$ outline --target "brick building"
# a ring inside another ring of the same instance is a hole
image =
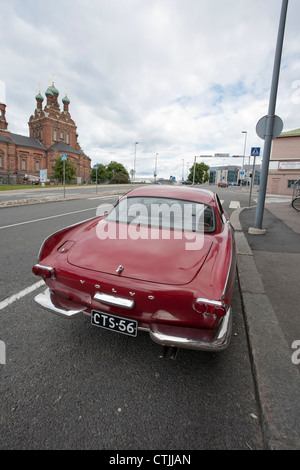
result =
[[[269,169],[267,187],[267,191],[272,194],[292,195],[294,184],[300,177],[300,129],[297,129],[282,133],[279,137],[273,140],[271,156],[270,157]]]
[[[0,183],[13,184],[21,182],[26,174],[33,175],[39,177],[41,169],[47,169],[48,178],[51,178],[53,167],[56,157],[66,152],[68,160],[75,163],[77,170],[76,174],[78,182],[90,182],[91,160],[80,147],[78,140],[77,128],[70,114],[69,109],[70,101],[67,95],[62,99],[63,110],[58,101],[59,91],[55,88],[54,83],[45,91],[46,103],[43,108],[44,97],[39,93],[36,97],[36,109],[29,119],[29,137],[12,133],[8,129],[8,124],[6,120],[6,107],[5,103],[0,103]]]

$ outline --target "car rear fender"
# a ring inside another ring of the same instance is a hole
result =
[[[71,233],[77,240],[77,233],[81,232],[85,228],[92,222],[95,220],[98,222],[102,217],[95,218],[91,218],[79,223],[73,224],[63,229],[53,233],[44,240],[40,248],[38,255],[38,263],[44,258],[48,256],[54,249],[65,241],[70,239]]]

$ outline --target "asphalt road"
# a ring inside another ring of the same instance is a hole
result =
[[[151,341],[147,333],[141,332],[135,339],[93,327],[86,318],[69,321],[41,310],[34,302],[34,296],[44,288],[37,288],[31,292],[24,290],[40,281],[31,273],[40,245],[46,236],[63,227],[95,216],[97,205],[112,203],[117,197],[96,199],[91,198],[0,209],[1,274],[0,289],[0,340],[6,346],[6,364],[0,364],[0,449],[37,449],[160,450],[263,449],[259,415],[255,394],[239,292],[236,284],[232,305],[234,318],[232,343],[223,353],[205,353],[181,349],[175,361],[159,357],[160,347]],[[228,213],[231,200],[247,206],[248,196],[236,187],[217,191]]]

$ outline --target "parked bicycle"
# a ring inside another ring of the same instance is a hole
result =
[[[300,179],[298,179],[294,184],[293,194],[292,199],[292,206],[295,210],[300,211]]]

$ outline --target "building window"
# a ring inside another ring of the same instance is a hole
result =
[[[2,156],[0,156],[0,167],[1,169],[3,165],[2,162]]]
[[[64,132],[60,131],[60,139],[63,140],[63,133]]]
[[[56,141],[57,139],[57,132],[54,128],[53,133],[53,140]]]
[[[21,168],[22,170],[26,170],[26,160],[23,159],[21,163]]]
[[[40,163],[41,162],[37,161],[35,163],[35,170],[36,172],[40,171]]]
[[[69,144],[69,133],[67,133],[66,136],[66,143]]]
[[[297,180],[287,180],[287,188],[290,189],[292,188],[293,190],[294,184]]]

